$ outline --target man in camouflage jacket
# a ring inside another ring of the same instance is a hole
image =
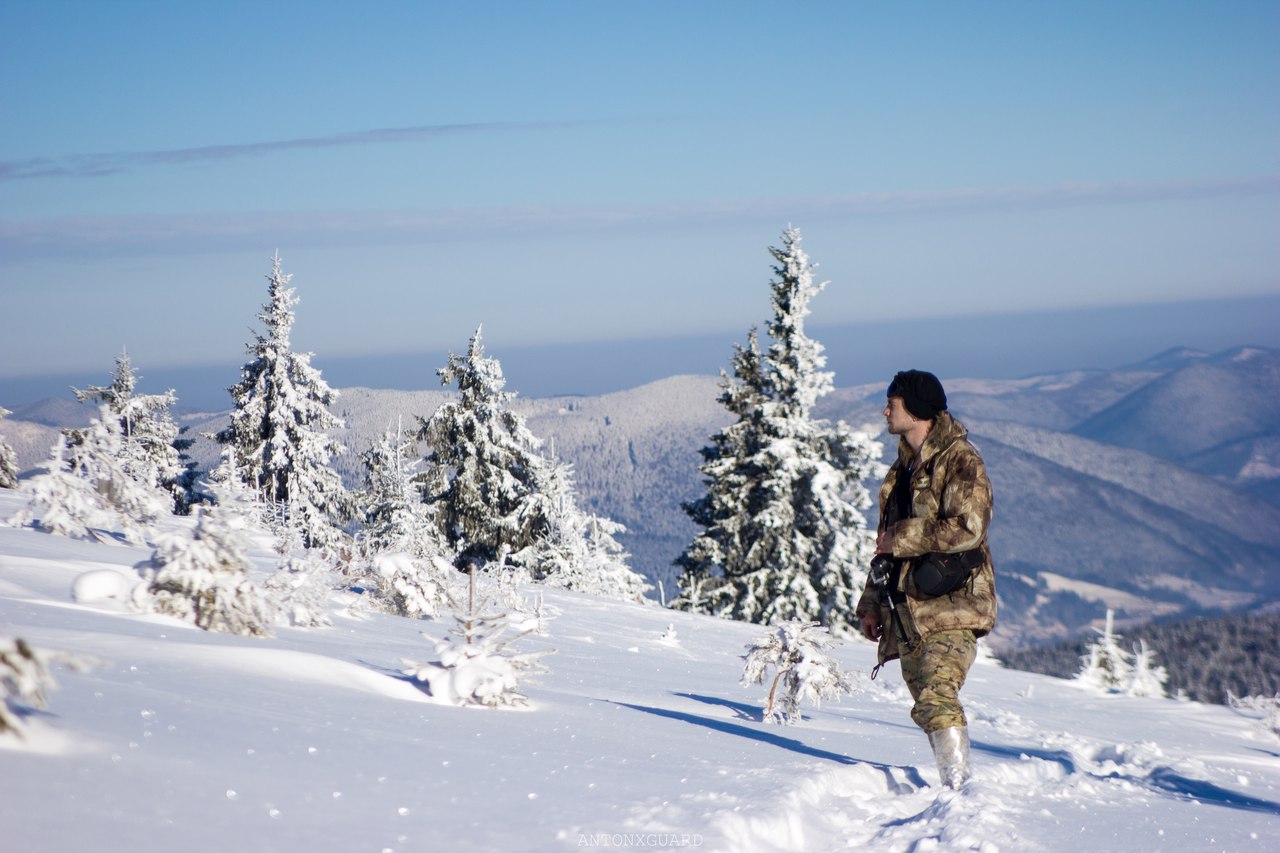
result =
[[[889,434],[899,435],[899,453],[880,490],[880,518],[876,552],[893,558],[893,569],[884,589],[869,581],[855,610],[865,637],[878,642],[879,665],[900,657],[903,676],[914,698],[912,719],[928,734],[944,784],[957,788],[969,777],[967,721],[957,695],[976,656],[976,640],[994,628],[996,613],[994,572],[986,535],[992,512],[992,493],[982,458],[967,438],[967,430],[946,411],[946,396],[938,379],[930,373],[915,370],[899,372],[889,387],[884,413]],[[971,552],[977,565],[966,583],[952,593],[929,597],[918,588],[914,571],[926,554]]]

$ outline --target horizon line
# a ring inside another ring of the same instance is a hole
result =
[[[954,313],[920,317],[908,317],[808,323],[810,331],[824,335],[844,329],[911,324],[949,322],[961,316],[968,321],[997,321],[1002,319],[1045,317],[1069,314],[1139,310],[1155,308],[1186,308],[1212,303],[1280,302],[1280,291],[1274,292],[1155,301],[1096,304],[959,315]],[[745,334],[745,330],[730,330],[726,328],[664,335],[660,334],[573,340],[526,341],[500,345],[499,358],[537,350],[573,349],[606,346],[634,346],[657,342],[709,343],[718,338],[735,338]],[[324,355],[309,353],[315,360],[330,363],[325,369],[332,369],[339,363],[442,355],[453,351],[450,346],[368,352],[349,352]],[[60,382],[98,368],[88,366],[48,372],[0,375],[0,383]],[[169,372],[218,370],[242,364],[242,354],[222,360],[209,360],[153,365],[148,369]],[[1210,351],[1210,355],[1248,347],[1275,351],[1277,346],[1245,341],[1217,350]],[[1151,355],[1153,358],[1179,348],[1202,349],[1185,344],[1175,344]],[[713,370],[705,374],[688,373],[672,375],[716,375]],[[823,344],[824,350],[830,350],[830,344]]]

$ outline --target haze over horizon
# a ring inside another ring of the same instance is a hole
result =
[[[1182,346],[1212,354],[1242,346],[1280,347],[1279,296],[1018,314],[843,325],[811,324],[808,331],[822,346],[837,388],[886,381],[899,369],[915,367],[931,369],[944,378],[1018,379],[1029,375],[1128,367]],[[510,346],[483,336],[487,354],[500,360],[509,389],[521,397],[592,396],[625,390],[680,374],[711,375],[729,369],[733,346],[746,340],[746,328],[737,332],[607,341]],[[333,388],[366,387],[409,391],[442,389],[435,371],[446,363],[448,352],[464,352],[469,334],[444,346],[412,352],[340,357],[316,353],[312,361]],[[219,363],[171,366],[142,364],[129,352],[142,394],[176,390],[178,409],[212,411],[231,407],[227,388],[237,380],[246,355],[242,352]],[[82,371],[0,379],[0,402],[11,408],[53,398],[72,399],[70,388],[109,384],[115,366],[114,360]]]
[[[0,31],[0,73],[19,83],[0,92],[0,394],[41,377],[80,375],[100,383],[123,346],[144,375],[241,362],[277,248],[300,298],[293,345],[312,353],[335,385],[346,364],[461,348],[480,323],[495,352],[561,351],[557,359],[504,364],[521,393],[589,393],[591,377],[562,382],[565,346],[632,370],[637,346],[655,340],[715,343],[681,345],[694,372],[714,372],[727,361],[726,347],[768,316],[769,247],[793,223],[829,288],[814,302],[813,328],[903,329],[902,322],[1032,316],[1035,335],[1001,331],[983,347],[1023,347],[1012,363],[1058,367],[1046,343],[1078,340],[1101,360],[1128,357],[1091,327],[1103,317],[1161,316],[1162,334],[1129,328],[1140,358],[1172,345],[1215,347],[1187,304],[1258,299],[1272,321],[1280,288],[1280,112],[1272,82],[1280,77],[1280,5],[1269,3],[912,4],[725,2],[366,3],[314,2],[183,4],[63,2],[6,6]],[[1228,344],[1257,343],[1258,311],[1248,310]],[[841,355],[845,342],[824,338],[834,362],[863,365],[865,354]],[[872,336],[876,351],[904,345]],[[439,364],[421,365],[424,387]]]

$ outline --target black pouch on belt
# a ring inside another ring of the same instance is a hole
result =
[[[968,583],[974,570],[984,563],[984,556],[981,547],[958,553],[936,552],[927,554],[915,561],[912,571],[912,576],[917,590],[923,597],[932,598],[954,592]]]

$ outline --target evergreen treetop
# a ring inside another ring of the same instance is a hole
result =
[[[801,236],[798,229],[790,227],[783,232],[782,247],[773,247],[769,250],[778,263],[773,268],[776,278],[772,286],[771,304],[775,314],[768,327],[771,342],[767,362],[773,401],[786,409],[788,415],[795,419],[807,419],[816,400],[832,390],[834,373],[822,370],[826,363],[822,345],[805,334],[804,320],[811,312],[809,304],[830,282],[814,282],[813,267],[801,246]]]

